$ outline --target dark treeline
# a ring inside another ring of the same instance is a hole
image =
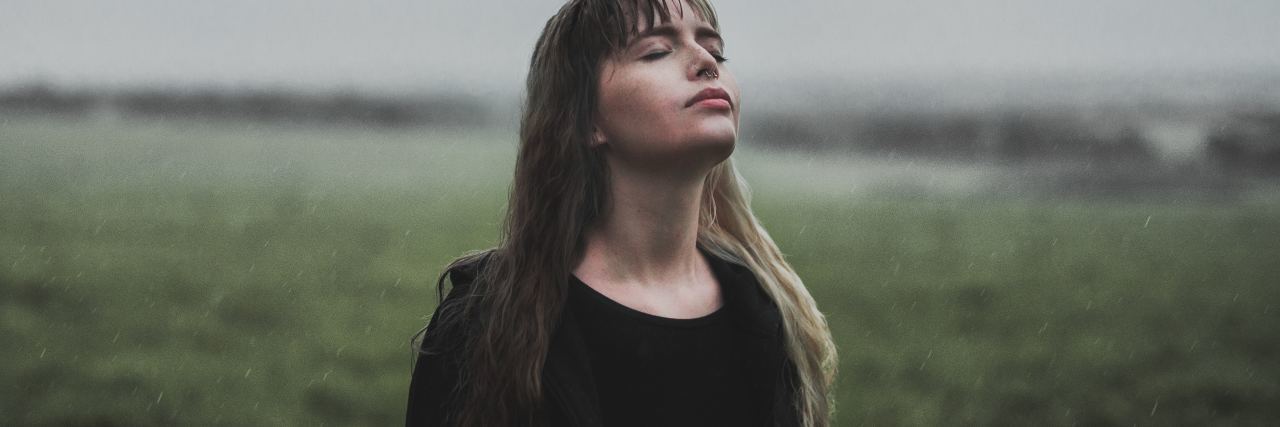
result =
[[[102,113],[144,118],[185,118],[366,125],[386,127],[431,126],[450,125],[479,126],[490,122],[488,109],[479,102],[462,96],[378,97],[346,93],[324,94],[307,94],[282,90],[233,90],[211,89],[184,90],[140,89],[109,91],[77,90],[59,90],[46,85],[34,84],[0,90],[0,113],[84,116]]]
[[[1062,108],[1037,110],[996,109],[956,112],[899,111],[881,112],[786,113],[780,112],[757,114],[743,123],[745,133],[767,145],[785,145],[792,148],[820,151],[839,150],[877,156],[957,159],[962,160],[1015,162],[1040,160],[1077,162],[1119,168],[1159,164],[1166,161],[1159,156],[1156,139],[1142,110],[1123,113],[1100,113],[1079,109]],[[1280,111],[1263,109],[1224,113],[1215,118],[1201,120],[1206,130],[1193,163],[1229,173],[1280,176]]]
[[[1226,169],[1259,172],[1274,176],[1280,176],[1280,112],[1237,115],[1215,128],[1208,138],[1206,148],[1208,157]]]
[[[1067,112],[1045,113],[984,112],[980,113],[951,113],[895,112],[891,113],[843,114],[828,117],[767,115],[751,125],[755,135],[761,139],[785,141],[818,149],[839,146],[870,154],[971,159],[995,158],[1013,159],[1056,158],[1127,162],[1152,160],[1154,156],[1148,140],[1133,124],[1120,122],[1090,122]]]
[[[1104,113],[1084,108],[1051,108],[995,108],[945,111],[895,108],[878,111],[789,111],[753,112],[743,122],[745,136],[762,145],[782,149],[820,152],[847,151],[873,156],[939,158],[956,160],[1020,162],[1041,160],[1079,162],[1125,169],[1134,165],[1160,165],[1168,160],[1160,158],[1149,118],[1163,114],[1157,107],[1126,109]],[[370,96],[351,93],[314,94],[276,90],[232,90],[210,89],[186,90],[141,89],[112,91],[62,90],[38,83],[0,90],[0,113],[81,116],[101,114],[146,118],[183,118],[394,127],[429,126],[483,126],[496,124],[488,104],[463,96]],[[1198,166],[1232,174],[1280,176],[1280,110],[1259,107],[1212,115],[1212,119],[1197,118],[1206,129],[1194,160]]]

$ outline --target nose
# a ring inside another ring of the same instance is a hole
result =
[[[702,48],[692,50],[694,54],[693,62],[690,68],[689,75],[689,80],[697,80],[709,77],[713,79],[719,78],[719,64],[711,53]]]

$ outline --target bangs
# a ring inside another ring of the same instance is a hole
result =
[[[599,17],[600,29],[610,51],[615,52],[621,50],[643,29],[670,23],[673,16],[679,16],[691,12],[716,30],[720,30],[714,10],[707,0],[672,0],[676,7],[669,7],[667,0],[606,0],[602,1],[587,1],[586,9],[597,9],[586,14]],[[685,10],[687,5],[693,11]]]

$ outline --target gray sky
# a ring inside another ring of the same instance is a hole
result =
[[[38,80],[73,86],[144,85],[247,87],[271,86],[389,91],[461,88],[472,93],[508,93],[519,89],[533,43],[544,22],[563,2],[559,0],[484,1],[330,0],[6,0],[0,12],[0,84]],[[730,64],[743,82],[869,78],[967,73],[1024,74],[1050,71],[1085,72],[1259,70],[1280,72],[1280,0],[1083,0],[1065,1],[931,0],[855,1],[829,0],[720,0],[716,5],[721,16]]]

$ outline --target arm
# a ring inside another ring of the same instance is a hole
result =
[[[410,384],[406,416],[406,426],[438,426],[447,425],[448,419],[456,410],[456,398],[458,388],[461,345],[464,338],[458,331],[464,329],[457,315],[475,272],[468,267],[449,272],[449,277],[454,286],[435,310],[423,334],[421,346],[415,349],[417,353]]]
[[[441,310],[438,306],[424,333],[422,347],[415,350],[418,352],[411,379],[406,416],[406,426],[438,426],[445,425],[445,419],[449,415],[451,403],[458,381],[457,371],[458,363],[456,351],[447,351],[441,343],[439,315]]]

